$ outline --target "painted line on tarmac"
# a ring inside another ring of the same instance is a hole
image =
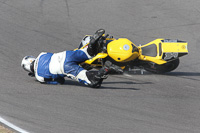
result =
[[[0,118],[0,123],[1,123],[10,128],[18,132],[23,133],[30,133],[24,130],[9,122],[1,117]]]

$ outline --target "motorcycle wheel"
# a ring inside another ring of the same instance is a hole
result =
[[[174,70],[178,67],[180,60],[179,62],[179,58],[176,59],[165,64],[159,65],[152,62],[147,63],[144,67],[145,70],[152,73],[161,74],[173,71]]]

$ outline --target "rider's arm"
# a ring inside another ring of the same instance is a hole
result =
[[[36,74],[35,76],[38,81],[43,84],[54,84],[55,85],[60,84],[64,84],[65,81],[63,77],[60,77],[55,79],[49,78],[45,78],[40,76]]]

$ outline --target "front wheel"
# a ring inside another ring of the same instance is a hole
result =
[[[179,58],[178,58],[174,60],[166,63],[166,64],[159,65],[152,62],[150,62],[145,65],[144,64],[144,69],[147,71],[158,74],[160,74],[173,71],[174,70],[178,67],[180,60],[179,62]]]

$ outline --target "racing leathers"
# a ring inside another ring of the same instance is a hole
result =
[[[90,57],[85,50],[87,49],[82,49],[84,50],[69,51],[65,51],[58,53],[48,53],[42,52],[36,59],[34,63],[34,70],[36,79],[42,83],[52,84],[56,84],[61,83],[62,85],[62,79],[66,76],[70,78],[75,79],[82,83],[86,84],[90,84],[90,81],[87,79],[86,74],[86,70],[85,70],[81,67],[78,64],[90,58]]]
[[[94,36],[86,37],[88,38],[83,39],[81,43],[84,45],[88,43],[90,44],[82,49],[80,49],[73,51],[65,51],[57,53],[50,53],[44,52],[40,53],[38,57],[35,59],[33,67],[34,71],[34,74],[37,80],[42,83],[51,84],[64,84],[65,80],[64,77],[67,77],[75,80],[86,85],[88,85],[95,88],[100,87],[102,82],[106,77],[108,73],[109,69],[119,69],[119,71],[121,71],[119,67],[116,66],[110,62],[109,61],[105,62],[105,65],[98,71],[93,72],[89,71],[86,70],[79,65],[81,63],[89,59],[93,56],[97,54],[95,48],[96,50],[96,41],[105,31],[100,30],[96,32]]]

